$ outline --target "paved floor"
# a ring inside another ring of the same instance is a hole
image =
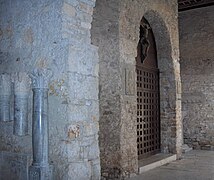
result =
[[[175,161],[170,163],[154,169],[144,173],[136,177],[130,178],[130,180],[214,180],[214,151],[193,150],[183,155],[183,159]]]

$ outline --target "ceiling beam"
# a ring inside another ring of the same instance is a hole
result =
[[[192,9],[204,7],[214,5],[214,0],[178,0],[178,9],[179,11],[183,11]]]

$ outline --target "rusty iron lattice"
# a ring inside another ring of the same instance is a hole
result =
[[[178,0],[178,7],[179,11],[182,11],[196,8],[203,7],[207,6],[214,5],[214,0]]]
[[[147,157],[148,156],[158,153],[160,149],[160,130],[159,107],[159,83],[158,70],[153,70],[145,68],[141,66],[137,66],[137,134],[138,154],[139,158]]]

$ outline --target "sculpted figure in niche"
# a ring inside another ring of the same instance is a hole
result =
[[[150,44],[148,39],[149,29],[151,29],[151,28],[148,23],[144,22],[143,22],[140,27],[140,37],[141,53],[141,63],[142,61],[142,64],[146,57],[147,57]]]

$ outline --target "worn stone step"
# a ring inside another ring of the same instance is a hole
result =
[[[171,155],[167,154],[168,155],[164,154],[158,154],[153,156],[149,158],[148,158],[143,161],[139,163],[139,172],[140,174],[155,168],[166,164],[176,160],[176,158],[177,158],[175,154],[174,155],[170,154]]]

